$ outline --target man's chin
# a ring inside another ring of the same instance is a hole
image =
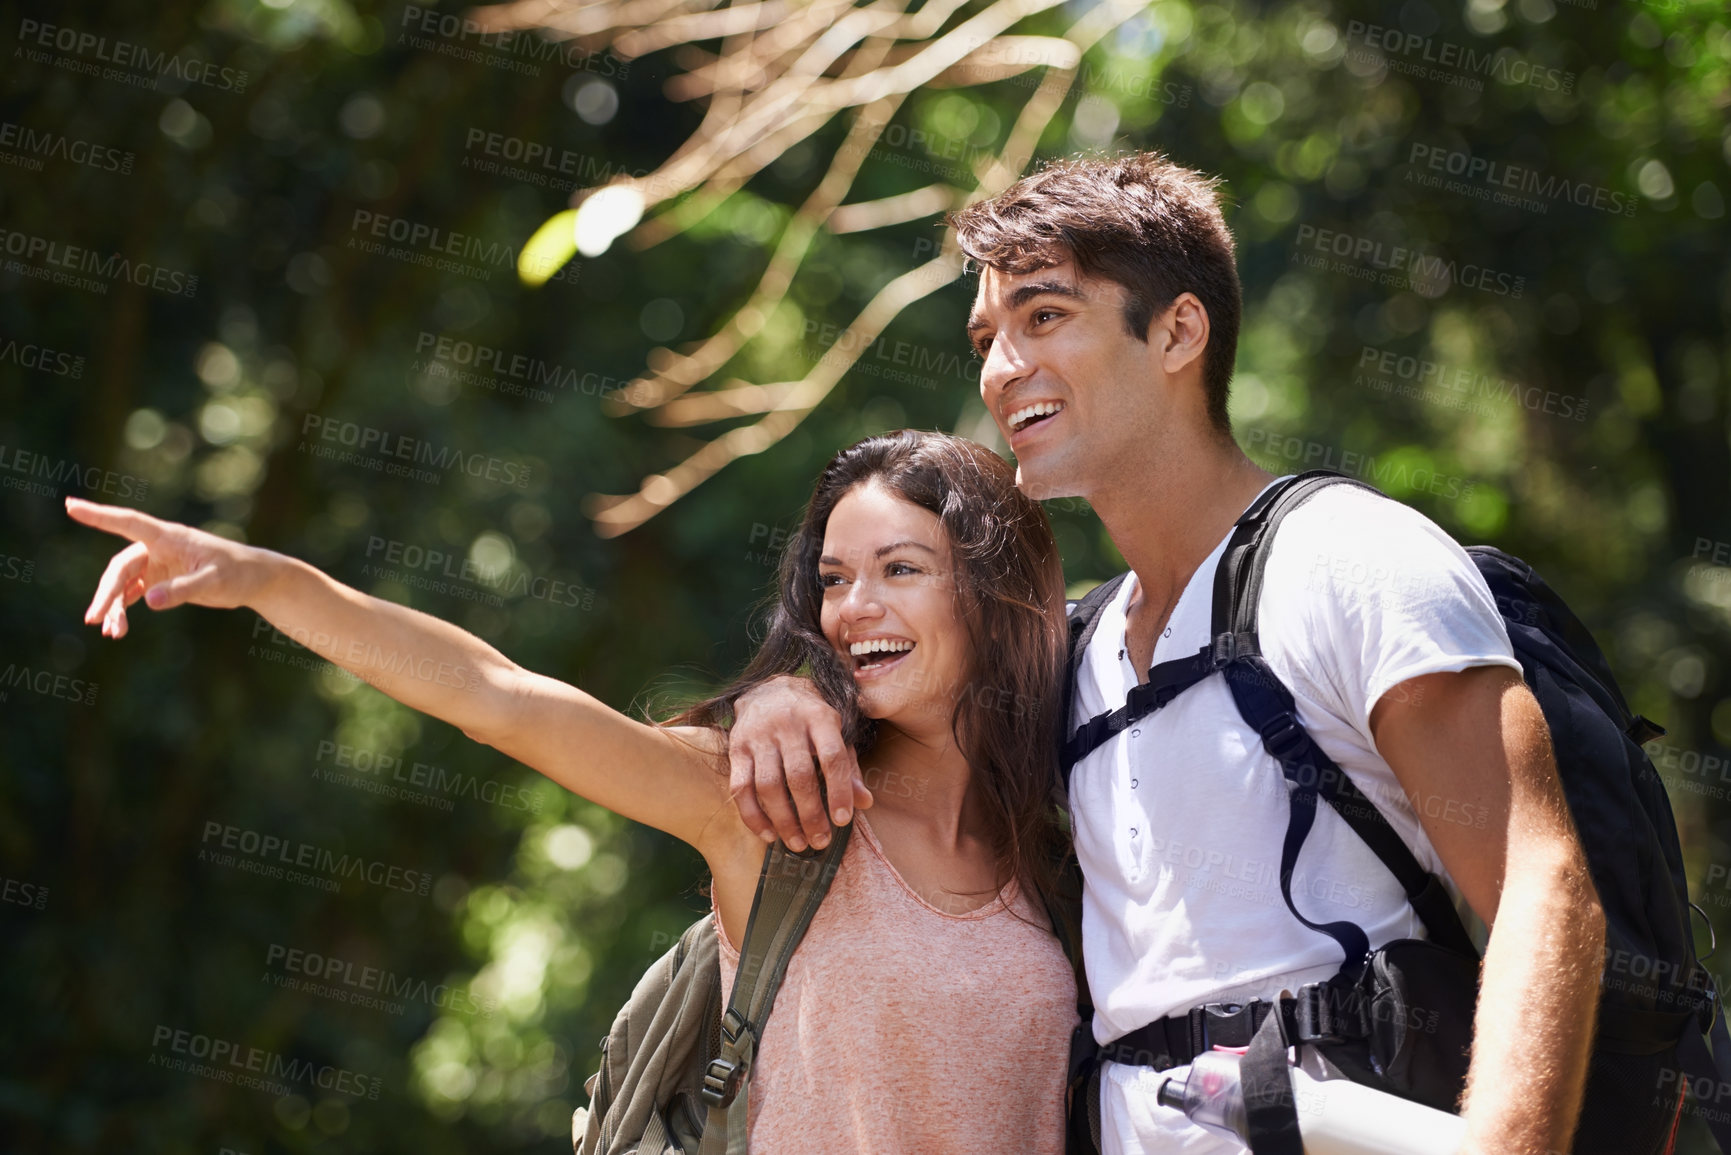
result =
[[[1035,500],[1044,500],[1080,496],[1080,491],[1074,483],[1053,479],[1044,475],[1046,471],[1028,471],[1019,460],[1016,467],[1015,482],[1018,488],[1028,497]]]

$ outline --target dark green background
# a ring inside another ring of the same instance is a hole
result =
[[[196,274],[190,297],[112,280],[103,294],[0,270],[0,480],[22,479],[19,452],[82,471],[44,494],[0,488],[0,882],[0,1131],[16,1151],[559,1151],[601,1034],[644,966],[705,906],[696,854],[564,794],[531,772],[350,680],[303,668],[246,612],[136,610],[125,641],[105,642],[80,616],[115,541],[69,523],[59,502],[95,469],[150,482],[138,507],[306,558],[346,581],[464,624],[528,667],[572,681],[622,709],[681,699],[742,665],[778,546],[828,454],[862,435],[905,425],[978,432],[977,372],[960,333],[972,286],[959,281],[905,312],[818,410],[784,442],[737,463],[637,531],[602,540],[581,512],[585,493],[626,493],[713,434],[602,414],[593,376],[632,381],[655,346],[703,338],[750,294],[781,224],[820,179],[846,120],[792,150],[683,235],[575,264],[575,281],[525,290],[506,266],[485,280],[429,270],[351,248],[356,211],[394,216],[515,248],[566,201],[565,193],[474,168],[471,132],[498,132],[576,154],[587,177],[656,168],[698,123],[699,111],[662,93],[678,53],[564,63],[493,50],[470,62],[401,42],[403,5],[215,2],[153,6],[75,3],[5,16],[5,122],[130,154],[129,173],[0,147],[0,229]],[[1727,932],[1725,793],[1731,730],[1731,566],[1731,455],[1727,440],[1731,28],[1721,3],[1161,2],[1095,47],[1039,154],[1152,147],[1226,179],[1247,303],[1234,413],[1241,440],[1264,466],[1374,457],[1373,477],[1466,541],[1492,541],[1533,561],[1596,630],[1637,709],[1672,728],[1654,754],[1671,789],[1695,888]],[[931,255],[931,219],[878,232],[820,236],[774,321],[716,379],[796,380],[881,284]],[[846,199],[869,200],[944,180],[971,189],[970,159],[1002,142],[1038,71],[1018,81],[911,95]],[[430,875],[426,898],[349,880],[334,895],[199,861],[213,820]],[[532,467],[526,488],[451,475],[426,485],[300,452],[307,413]],[[377,1099],[298,1085],[284,1098],[153,1066],[161,1026],[376,1077]],[[27,17],[246,72],[246,85],[124,85],[28,58]],[[272,944],[492,994],[491,1016],[409,1000],[399,1015],[276,986]],[[314,779],[320,742],[337,742],[530,791],[531,811],[457,796],[450,812]],[[1628,215],[1552,200],[1543,212],[1502,206],[1411,181],[1414,144],[1459,151],[1605,191]],[[511,564],[511,581],[546,578],[580,590],[575,607],[508,591],[494,607],[376,573],[372,538]],[[1491,399],[1477,413],[1379,391],[1358,377],[1366,347],[1468,367],[1537,390],[1533,407]],[[425,378],[415,346],[425,332],[520,353],[570,371],[550,403]],[[1555,71],[1556,89],[1485,78],[1481,90],[1396,70],[1447,43]],[[1058,501],[1051,507],[1072,582],[1106,577],[1121,564],[1086,508]],[[1497,271],[1492,292],[1454,281],[1371,281],[1395,246]],[[1377,243],[1346,272],[1307,266],[1321,229]],[[616,87],[618,115],[588,124],[567,101],[589,76]],[[1057,35],[1090,6],[1071,2],[1016,29]],[[1369,50],[1352,22],[1399,30],[1401,50]],[[20,363],[25,346],[65,353],[45,370]],[[1545,390],[1575,413],[1545,413]]]

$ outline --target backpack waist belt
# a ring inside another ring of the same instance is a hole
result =
[[[1184,1013],[1168,1015],[1099,1047],[1099,1060],[1164,1069],[1184,1065],[1215,1046],[1246,1047],[1267,1018],[1278,1012],[1285,1020],[1287,1037],[1294,1043],[1333,1042],[1368,1038],[1370,1026],[1364,1002],[1352,998],[1350,992],[1325,981],[1303,985],[1295,995],[1274,1000],[1253,999],[1244,1003],[1214,1002],[1201,1004]]]

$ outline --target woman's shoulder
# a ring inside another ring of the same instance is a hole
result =
[[[712,726],[655,724],[655,728],[671,740],[683,743],[695,757],[712,759],[715,763],[719,780],[725,784],[727,777],[728,736],[724,730]]]

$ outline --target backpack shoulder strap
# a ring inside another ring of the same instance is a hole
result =
[[[1069,735],[1076,682],[1086,649],[1096,630],[1101,612],[1131,573],[1126,571],[1107,580],[1086,593],[1081,599],[1067,602],[1069,645],[1065,676],[1062,685],[1059,727],[1061,735]],[[1063,782],[1067,792],[1070,773],[1075,760],[1067,756],[1061,759]]]
[[[1257,635],[1259,601],[1270,543],[1284,518],[1324,488],[1338,484],[1351,485],[1382,496],[1375,488],[1332,470],[1319,469],[1280,479],[1273,483],[1242,513],[1215,574],[1212,629],[1213,635],[1245,635],[1253,642]]]
[[[1130,575],[1130,571],[1124,571],[1094,587],[1079,600],[1067,601],[1066,605],[1070,644],[1067,662],[1072,681],[1080,668],[1082,656],[1096,629],[1101,611]]]
[[[1258,609],[1270,544],[1284,518],[1327,485],[1348,484],[1379,494],[1375,488],[1330,470],[1314,470],[1275,484],[1244,514],[1217,572],[1213,613],[1215,636],[1234,638],[1237,658],[1223,670],[1241,716],[1260,736],[1292,785],[1289,826],[1282,848],[1281,879],[1283,895],[1290,910],[1303,924],[1335,938],[1342,946],[1347,967],[1358,965],[1369,945],[1363,931],[1351,922],[1315,923],[1304,917],[1295,906],[1289,889],[1298,854],[1312,824],[1318,796],[1328,803],[1395,876],[1433,941],[1466,954],[1477,955],[1441,880],[1426,870],[1376,807],[1308,734],[1297,717],[1296,702],[1260,654]]]
[[[1078,1022],[1072,1033],[1065,1084],[1075,1104],[1066,1114],[1066,1151],[1084,1155],[1099,1155],[1099,1140],[1087,1141],[1088,1101],[1087,1096],[1089,1079],[1097,1076],[1099,1049],[1093,1035],[1094,1010],[1087,979],[1081,936],[1084,883],[1079,863],[1072,847],[1073,838],[1064,838],[1065,853],[1055,864],[1055,888],[1051,894],[1040,894],[1055,935],[1071,967],[1075,979]]]
[[[1122,574],[1090,592],[1080,603],[1069,603],[1071,644],[1061,718],[1062,731],[1068,735],[1061,750],[1061,767],[1066,788],[1074,765],[1131,723],[1163,707],[1190,686],[1219,670],[1241,652],[1254,652],[1255,597],[1245,592],[1251,576],[1260,590],[1260,567],[1255,564],[1262,544],[1272,531],[1270,512],[1279,500],[1301,482],[1324,476],[1340,477],[1330,471],[1313,472],[1279,480],[1263,491],[1236,520],[1234,531],[1215,577],[1213,639],[1196,653],[1162,663],[1150,669],[1147,680],[1132,688],[1123,707],[1095,716],[1072,733],[1069,729],[1075,683],[1088,641],[1092,638],[1101,610],[1129,574]],[[1241,644],[1227,626],[1234,608],[1248,603],[1250,616],[1250,635]]]
[[[1291,784],[1291,815],[1282,850],[1281,883],[1288,910],[1305,925],[1337,939],[1349,968],[1358,964],[1369,948],[1365,932],[1351,922],[1314,923],[1298,911],[1289,889],[1297,858],[1312,825],[1318,797],[1328,802],[1396,877],[1433,940],[1464,953],[1477,954],[1440,880],[1426,871],[1378,809],[1310,737],[1298,720],[1295,700],[1261,656],[1258,611],[1270,544],[1284,519],[1323,488],[1338,484],[1354,485],[1381,496],[1375,488],[1331,470],[1314,470],[1280,479],[1265,489],[1238,518],[1215,575],[1211,641],[1195,654],[1165,662],[1150,670],[1148,681],[1133,688],[1124,706],[1091,719],[1066,741],[1061,757],[1066,788],[1073,765],[1130,723],[1165,705],[1185,689],[1215,672],[1224,673],[1242,718],[1257,732]],[[1127,574],[1099,588],[1073,608],[1070,618],[1072,644],[1062,720],[1068,729],[1075,678],[1100,612]]]
[[[853,825],[834,828],[830,845],[820,852],[794,853],[779,842],[767,849],[744,939],[735,981],[721,1024],[721,1054],[710,1062],[700,1095],[709,1109],[700,1155],[745,1155],[749,1079],[755,1053],[789,962],[829,888],[849,842]]]

